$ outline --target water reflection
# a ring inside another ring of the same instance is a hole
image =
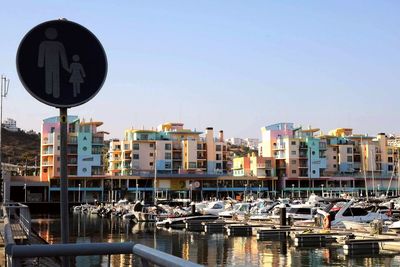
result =
[[[158,229],[152,224],[132,224],[117,218],[113,219],[103,218],[93,215],[72,214],[70,220],[70,242],[82,243],[99,242],[134,242],[143,244],[194,262],[210,266],[325,266],[400,266],[400,257],[396,255],[384,254],[374,258],[364,256],[356,257],[345,257],[341,247],[329,246],[321,248],[302,248],[295,247],[288,240],[264,241],[257,241],[255,237],[228,237],[222,234],[208,234],[175,230]],[[34,220],[33,227],[48,243],[60,243],[60,220],[46,215]],[[93,256],[89,257],[76,257],[76,266],[106,266],[109,260],[107,256]],[[114,255],[110,260],[113,266],[141,266],[140,261],[130,255]]]

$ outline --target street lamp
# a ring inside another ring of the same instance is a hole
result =
[[[244,201],[246,201],[247,188],[248,184],[246,182],[245,186],[244,197]]]
[[[193,187],[192,183],[189,184],[190,192],[190,200],[192,203],[192,197]]]
[[[294,197],[294,189],[295,185],[293,183],[292,185],[292,200]]]
[[[25,194],[24,193],[25,198],[24,196],[24,202],[27,203],[27,186],[25,182],[24,184],[24,188]]]
[[[138,200],[138,182],[136,179],[136,203]]]
[[[321,184],[321,195],[323,198],[324,192],[324,184]]]
[[[0,191],[3,203],[7,202],[6,201],[5,192],[6,189],[3,177],[2,158],[2,138],[1,134],[2,124],[2,119],[3,99],[7,96],[8,92],[9,84],[10,80],[5,76],[1,75],[0,85],[1,89],[0,96]]]
[[[80,194],[81,189],[81,185],[79,182],[78,187],[78,200],[79,204],[81,201],[81,192]]]

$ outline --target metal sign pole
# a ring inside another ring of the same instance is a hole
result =
[[[65,244],[69,243],[69,228],[68,205],[68,187],[67,164],[67,127],[68,123],[67,114],[67,108],[60,108],[60,203],[61,225],[61,235],[62,243]],[[68,259],[67,257],[63,257],[62,262],[64,267],[69,266]]]

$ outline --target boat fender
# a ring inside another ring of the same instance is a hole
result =
[[[392,217],[392,209],[389,209],[386,213],[387,216]]]
[[[323,228],[326,230],[330,229],[331,227],[330,215],[328,215],[324,217],[323,222]]]

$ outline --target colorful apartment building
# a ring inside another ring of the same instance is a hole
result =
[[[104,172],[103,160],[104,136],[107,133],[97,130],[104,123],[90,120],[90,121],[81,120],[76,116],[68,116],[68,144],[67,151],[68,155],[67,164],[69,190],[73,192],[73,198],[90,200],[94,198],[98,198],[102,190],[102,179],[105,177]],[[48,181],[50,184],[50,190],[49,199],[59,199],[60,157],[60,126],[59,117],[52,117],[43,120],[41,132],[41,147],[40,170],[40,181]],[[96,185],[88,192],[84,192],[85,198],[81,196],[81,188],[91,187],[91,185]]]
[[[321,134],[320,129],[310,129],[295,128],[292,123],[278,123],[262,128],[262,141],[259,146],[259,158],[265,157],[273,159],[275,171],[278,181],[277,190],[293,193],[295,189],[301,196],[305,192],[318,191],[327,193],[328,189],[332,191],[357,191],[361,194],[367,184],[368,190],[374,191],[377,195],[377,189],[393,191],[398,190],[399,184],[393,180],[393,176],[397,175],[398,165],[399,146],[394,137],[388,138],[383,132],[375,137],[370,137],[366,135],[354,135],[352,128],[340,128],[330,131],[328,135]],[[250,169],[250,157],[234,158],[234,176],[251,176]]]
[[[233,160],[233,166],[232,170],[235,177],[257,177],[262,184],[264,189],[270,191],[275,192],[277,187],[276,183],[277,179],[276,173],[275,158],[271,157],[264,157],[258,156],[254,153],[251,154],[244,157],[235,157]]]
[[[223,131],[219,131],[219,136],[215,139],[213,127],[207,128],[204,137],[201,132],[184,129],[182,123],[166,123],[161,125],[155,130],[142,130],[130,129],[125,131],[125,135],[123,140],[114,140],[110,142],[109,157],[108,174],[113,176],[130,175],[134,175],[148,172],[152,173],[156,171],[161,174],[175,174],[192,173],[215,174],[223,174],[227,172],[228,162],[227,144],[223,141]]]

